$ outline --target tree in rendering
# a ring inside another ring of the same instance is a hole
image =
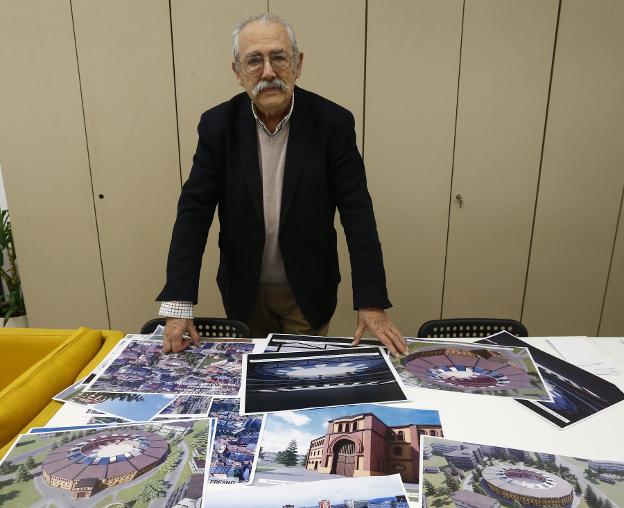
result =
[[[16,475],[15,478],[15,482],[20,483],[30,480],[30,476],[27,468],[25,464],[20,464],[17,469]]]
[[[427,479],[425,479],[423,483],[424,492],[425,496],[430,497],[434,496],[438,493],[437,492],[434,485]]]
[[[143,486],[143,487],[139,492],[136,499],[140,502],[147,503],[154,499],[156,499],[159,497],[165,497],[167,493],[167,489],[166,488],[163,480],[158,480],[156,481],[152,481]]]
[[[36,467],[36,463],[33,457],[29,455],[25,462],[25,466],[26,466],[28,470],[30,470]]]
[[[488,495],[484,488],[478,483],[473,483],[473,491],[479,494],[487,496]]]
[[[1,464],[0,465],[0,476],[4,475],[9,474],[13,471],[13,465],[10,461],[6,461]]]
[[[584,496],[584,498],[587,504],[590,508],[596,508],[596,507],[598,503],[598,498],[595,493],[591,486],[592,485],[587,485]]]
[[[448,472],[444,472],[445,478],[445,484],[449,490],[450,494],[451,494],[459,490],[461,486],[461,482],[460,481],[457,477],[452,475]]]
[[[476,468],[472,470],[472,478],[473,484],[479,484],[482,478],[482,475],[478,468]]]
[[[296,440],[292,439],[289,443],[286,449],[281,452],[282,453],[278,452],[278,462],[288,467],[294,466],[298,464],[297,451],[298,453]]]

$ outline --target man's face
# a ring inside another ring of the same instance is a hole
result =
[[[233,63],[232,67],[240,85],[245,89],[259,111],[263,114],[269,116],[278,115],[289,109],[296,81],[301,73],[302,52],[299,56],[298,64],[295,66],[291,45],[286,29],[279,23],[270,23],[252,22],[245,26],[239,34],[239,53],[240,65]],[[273,60],[275,67],[286,67],[277,69],[271,64],[269,59]]]

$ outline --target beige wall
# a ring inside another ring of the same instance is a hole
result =
[[[624,266],[621,211],[624,182],[624,100],[618,85],[624,78],[621,56],[624,5],[621,1],[547,0],[231,0],[138,0],[134,2],[83,0],[0,0],[0,68],[4,69],[0,99],[0,154],[31,325],[110,327],[133,332],[158,311],[153,299],[164,281],[165,258],[181,182],[187,177],[196,141],[196,126],[202,111],[241,91],[229,68],[231,27],[238,18],[267,9],[292,21],[306,59],[300,84],[348,107],[355,114],[358,145],[364,156],[386,263],[393,318],[407,335],[414,335],[423,321],[439,317],[486,316],[522,318],[532,334],[623,334]],[[215,220],[206,251],[197,315],[222,316],[223,310],[214,280],[218,255]],[[340,241],[342,284],[330,334],[351,335],[355,325],[345,238]]]

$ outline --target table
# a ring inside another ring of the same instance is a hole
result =
[[[566,429],[562,430],[522,405],[509,398],[467,394],[437,390],[407,387],[409,406],[424,409],[434,409],[439,410],[445,437],[456,440],[572,456],[583,458],[624,461],[624,440],[621,429],[624,425],[624,401]],[[615,365],[624,373],[624,344],[620,338],[594,338],[589,339],[610,355]],[[555,356],[561,357],[545,337],[529,337],[522,340]],[[624,375],[603,377],[624,391]],[[479,339],[462,339],[462,341],[475,341]]]

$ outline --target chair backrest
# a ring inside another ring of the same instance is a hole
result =
[[[510,319],[472,318],[456,318],[452,319],[431,320],[426,322],[419,328],[418,337],[423,338],[472,337],[485,337],[502,331],[506,331],[518,337],[529,337],[528,332],[525,326],[518,321]]]
[[[237,338],[249,338],[251,334],[249,329],[246,324],[240,321],[221,318],[194,318],[194,323],[198,332],[201,337],[214,337]],[[140,334],[149,334],[153,332],[158,325],[165,325],[165,318],[159,318],[150,320],[144,324],[141,330]]]

